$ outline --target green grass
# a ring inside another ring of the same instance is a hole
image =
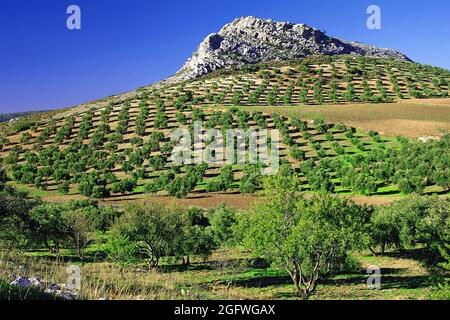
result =
[[[28,251],[25,256],[15,256],[14,260],[26,266],[32,275],[40,275],[51,278],[45,280],[61,283],[65,276],[65,266],[74,263],[80,265],[84,279],[81,297],[87,299],[97,299],[104,296],[106,292],[114,292],[114,299],[134,299],[138,297],[146,299],[193,299],[197,300],[218,299],[297,299],[292,281],[285,271],[269,267],[265,268],[254,264],[254,260],[248,258],[248,252],[238,248],[218,249],[207,261],[200,257],[192,257],[191,267],[181,266],[178,260],[164,259],[159,270],[146,273],[135,273],[136,268],[143,268],[140,264],[125,266],[122,276],[118,265],[108,263],[102,256],[102,247],[91,246],[87,254],[88,258],[82,266],[69,250],[61,251],[60,263],[56,261],[54,256],[43,250]],[[412,250],[401,252],[388,252],[383,256],[375,256],[366,252],[354,254],[355,266],[347,272],[335,275],[319,284],[316,294],[310,298],[316,300],[328,299],[333,300],[374,300],[383,299],[404,300],[429,299],[436,291],[431,283],[428,273]],[[54,298],[32,290],[28,293],[9,286],[5,281],[5,274],[15,271],[0,258],[0,297],[47,299]],[[367,274],[366,267],[370,265],[380,266],[382,273],[381,290],[369,290],[366,285]],[[97,260],[92,259],[97,255]]]

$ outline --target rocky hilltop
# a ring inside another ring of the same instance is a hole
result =
[[[252,64],[262,62],[290,60],[300,59],[306,56],[319,54],[330,55],[350,54],[380,57],[393,58],[404,61],[410,61],[408,57],[402,53],[391,49],[384,49],[359,43],[342,40],[328,36],[322,31],[304,24],[295,24],[284,22],[279,22],[251,17],[238,18],[231,23],[226,25],[217,33],[210,34],[200,45],[198,49],[175,76],[168,80],[172,82],[176,82],[193,79],[219,69],[246,64]]]

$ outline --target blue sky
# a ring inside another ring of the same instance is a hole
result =
[[[54,108],[69,106],[133,89],[162,79],[175,73],[207,34],[218,31],[223,25],[238,17],[250,15],[277,20],[308,24],[326,31],[333,36],[401,50],[414,60],[450,69],[450,24],[448,20],[450,1],[446,0],[419,1],[415,0],[369,0],[250,0],[232,1],[180,0],[164,1],[142,0],[0,0],[0,113]],[[66,8],[73,3],[81,7],[82,14],[82,31],[69,31],[66,27]],[[366,8],[372,4],[380,5],[382,12],[382,30],[371,31],[366,28]]]

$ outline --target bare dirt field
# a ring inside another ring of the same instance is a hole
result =
[[[257,204],[262,202],[263,200],[262,196],[255,195],[225,194],[212,193],[214,194],[196,195],[191,195],[184,199],[178,199],[174,197],[159,195],[152,195],[146,194],[125,196],[114,199],[109,199],[105,201],[101,201],[101,204],[117,206],[123,206],[130,202],[137,203],[156,203],[187,207],[213,208],[223,204],[240,209],[248,209]],[[359,204],[376,205],[386,205],[402,198],[401,196],[348,196],[354,201]],[[66,202],[72,200],[81,199],[85,199],[85,197],[77,195],[71,196],[48,195],[43,197],[43,200],[54,203]],[[312,195],[306,195],[306,197],[310,197]]]
[[[366,131],[373,130],[387,136],[404,136],[416,139],[421,137],[440,136],[450,132],[450,99],[430,99],[424,100],[412,99],[390,104],[368,104],[297,106],[251,107],[245,107],[246,109],[262,111],[269,113],[278,113],[287,116],[298,116],[307,119],[314,119],[318,117],[323,117],[327,122],[338,123],[342,123]]]

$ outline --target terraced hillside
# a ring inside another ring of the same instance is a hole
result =
[[[223,70],[193,81],[172,85],[160,84],[139,89],[134,93],[113,97],[90,107],[78,108],[37,121],[23,119],[5,129],[0,145],[3,165],[7,166],[13,184],[43,196],[59,194],[66,196],[80,195],[101,199],[129,197],[147,193],[184,197],[216,192],[225,193],[256,193],[262,186],[262,177],[258,165],[243,164],[229,165],[212,164],[174,165],[170,156],[174,147],[171,141],[173,130],[182,127],[192,130],[194,121],[203,120],[203,129],[278,129],[281,133],[281,172],[294,171],[301,177],[302,191],[309,192],[329,191],[346,194],[387,195],[418,193],[448,193],[450,181],[449,136],[438,141],[426,143],[411,142],[404,138],[384,137],[373,131],[365,132],[340,124],[332,124],[323,119],[311,121],[258,111],[246,111],[249,106],[320,104],[346,104],[370,102],[394,102],[402,99],[448,97],[450,73],[443,69],[392,60],[348,56],[338,57],[308,57],[302,61],[264,65],[248,65],[239,70]]]
[[[290,104],[333,104],[363,102],[392,102],[396,100],[412,98],[425,98],[448,97],[450,74],[448,70],[407,62],[401,62],[396,60],[346,56],[316,56],[307,58],[299,62],[247,65],[239,70],[222,70],[197,80],[170,87],[164,91],[164,95],[171,97],[179,104],[185,103],[180,98],[186,97],[179,92],[192,92],[193,100],[199,104],[269,105]]]

